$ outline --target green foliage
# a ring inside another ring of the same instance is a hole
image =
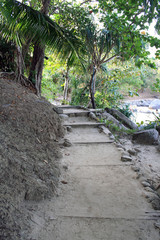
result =
[[[155,83],[154,84],[154,90],[157,90],[155,91],[160,92],[160,79],[157,78]]]
[[[95,100],[97,107],[101,108],[110,107],[115,107],[119,105],[120,101],[121,100],[123,99],[123,95],[119,92],[119,89],[120,83],[116,75],[115,71],[111,71],[106,74],[97,76],[97,90],[95,94]]]
[[[117,133],[122,134],[120,133],[124,134],[122,133],[132,134],[136,132],[136,130],[132,129],[125,129],[121,127],[118,126],[111,121],[107,120],[103,120],[103,121],[109,129],[113,134]]]
[[[127,117],[130,118],[133,114],[129,107],[129,105],[125,105],[121,107],[116,108]]]
[[[54,100],[56,96],[59,91],[59,89],[57,85],[52,81],[44,76],[42,79],[42,85],[41,83],[42,91],[42,97],[43,95],[46,99],[50,100]]]
[[[159,75],[158,66],[158,62],[152,60],[154,66],[156,66],[155,69],[152,68],[147,65],[143,64],[139,67],[136,66],[132,58],[130,61],[123,62],[123,64],[122,64],[118,61],[108,65],[108,69],[111,69],[115,71],[117,79],[119,79],[120,83],[119,87],[119,91],[124,95],[128,95],[132,97],[134,95],[138,95],[138,91],[141,90],[142,92],[145,88],[153,86],[153,84],[156,80],[156,76],[157,78]]]
[[[63,95],[63,89],[64,79],[63,74],[64,76],[65,69],[61,63],[57,60],[56,60],[54,55],[50,55],[50,54],[46,52],[47,58],[48,58],[44,63],[44,69],[42,81],[42,95],[46,97],[47,99],[52,100],[59,94]]]
[[[75,76],[74,75],[70,76],[71,78],[71,85],[72,89],[71,100],[71,105],[82,105],[87,106],[89,101],[89,88],[86,84],[85,82],[85,78],[80,78],[79,76]]]

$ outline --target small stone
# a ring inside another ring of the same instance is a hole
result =
[[[154,193],[153,189],[151,189],[151,188],[147,186],[146,188],[145,186],[145,190],[149,192],[153,192]]]
[[[64,139],[64,141],[63,146],[68,147],[69,147],[73,144],[67,139]]]
[[[132,158],[130,156],[124,154],[123,156],[122,154],[121,161],[126,162],[127,162],[130,161],[128,162],[132,161]]]
[[[72,132],[72,127],[70,126],[68,126],[66,127],[68,132]]]
[[[59,116],[63,119],[68,119],[69,118],[68,115],[64,114],[59,114]]]
[[[120,147],[117,149],[122,152],[120,153],[124,153],[124,149]]]
[[[112,135],[111,135],[108,137],[112,140],[115,140],[115,137]]]
[[[133,166],[131,167],[133,171],[138,172],[141,170],[137,167],[135,166]]]
[[[160,210],[160,198],[156,198],[158,197],[154,198],[151,202],[152,205],[155,210]]]
[[[137,155],[137,151],[130,149],[129,148],[128,153],[134,156],[136,156]]]
[[[90,112],[89,115],[90,118],[94,120],[98,120],[97,119],[96,115],[92,112]]]
[[[146,197],[149,201],[150,202],[154,200],[156,196],[153,192],[146,192],[145,195],[145,199]]]
[[[138,148],[134,148],[134,149],[136,152],[140,152],[142,151]]]
[[[155,228],[156,228],[160,229],[160,222],[155,222],[157,223],[154,223]]]
[[[157,149],[158,152],[160,152],[160,144],[158,144]]]
[[[156,190],[159,196],[160,196],[160,185],[159,185]]]
[[[140,183],[145,187],[150,187],[150,184],[148,182],[144,181]]]
[[[58,114],[63,114],[63,110],[62,109],[55,106],[54,105],[53,110]]]

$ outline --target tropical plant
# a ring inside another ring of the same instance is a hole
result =
[[[38,94],[40,94],[41,90],[41,82],[43,66],[44,54],[44,50],[46,45],[51,48],[54,52],[63,58],[68,58],[68,56],[74,57],[78,52],[80,41],[74,37],[73,33],[60,27],[57,23],[53,21],[47,16],[50,0],[45,0],[41,2],[41,11],[35,10],[27,5],[14,0],[3,0],[0,4],[0,30],[2,37],[13,41],[16,43],[18,51],[19,69],[19,79],[23,78],[23,67],[24,62],[22,50],[22,47],[24,47],[26,53],[30,45],[34,47],[32,62],[31,64],[29,78],[35,86]]]

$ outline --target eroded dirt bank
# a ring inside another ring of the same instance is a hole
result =
[[[0,240],[16,240],[25,239],[25,231],[29,226],[29,215],[25,209],[25,202],[30,201],[36,202],[49,197],[53,195],[55,187],[58,181],[59,173],[59,155],[60,157],[59,147],[57,142],[58,138],[63,136],[63,129],[58,115],[54,112],[51,104],[42,98],[40,99],[29,90],[19,84],[4,78],[0,78],[0,171],[0,217],[1,221],[0,226]]]

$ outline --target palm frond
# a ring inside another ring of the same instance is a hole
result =
[[[41,45],[46,45],[49,47],[57,54],[62,58],[67,58],[73,51],[79,58],[79,54],[78,50],[81,45],[80,41],[69,32],[62,28],[47,16],[37,11],[26,5],[14,0],[3,0],[0,4],[0,31],[2,35],[9,39],[14,38],[12,39],[17,40],[22,44],[26,39],[31,38],[33,43],[37,43]]]

